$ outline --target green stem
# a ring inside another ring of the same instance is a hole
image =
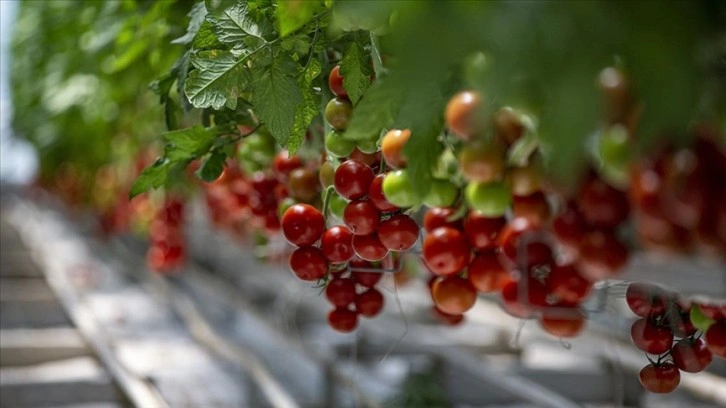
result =
[[[323,200],[323,207],[322,212],[325,219],[327,220],[327,215],[330,203],[330,200],[334,191],[334,186],[328,186],[325,192],[325,194]]]

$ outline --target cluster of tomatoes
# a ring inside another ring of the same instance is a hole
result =
[[[424,263],[435,276],[429,284],[437,315],[448,315],[449,322],[460,322],[462,314],[474,306],[478,293],[500,292],[504,309],[512,315],[522,318],[536,317],[546,331],[559,337],[571,337],[579,333],[585,325],[585,315],[580,305],[590,292],[595,280],[582,273],[583,268],[574,256],[567,256],[562,244],[552,232],[553,201],[559,198],[549,190],[540,176],[536,151],[530,152],[531,158],[523,165],[509,164],[507,157],[527,130],[519,114],[508,108],[498,111],[493,118],[494,137],[488,140],[479,139],[482,125],[476,121],[481,97],[475,92],[462,92],[451,98],[445,116],[449,130],[466,143],[458,151],[458,162],[461,174],[461,185],[454,184],[450,202],[459,206],[432,207],[424,215],[425,236],[422,255]]]
[[[149,226],[149,230],[150,246],[146,254],[147,265],[153,270],[164,273],[170,272],[176,269],[184,262],[185,256],[184,231],[183,232],[184,214],[184,205],[182,201],[174,198],[167,198],[162,206],[156,213]]]
[[[694,128],[695,141],[692,146],[683,148],[663,147],[651,157],[644,158],[635,165],[631,179],[631,197],[636,212],[634,222],[641,242],[652,249],[679,253],[693,250],[706,254],[726,254],[726,185],[722,177],[726,172],[726,154],[716,143],[718,136],[714,130],[705,126]]]
[[[703,303],[699,304],[678,299],[676,295],[653,285],[642,283],[631,283],[627,289],[626,300],[629,307],[639,318],[631,325],[631,338],[635,346],[646,353],[657,356],[656,361],[648,357],[650,363],[640,371],[640,383],[649,391],[657,393],[667,393],[672,391],[680,384],[680,372],[697,373],[706,369],[711,363],[714,356],[726,359],[726,304],[720,305]],[[694,322],[692,316],[696,317],[702,321]]]

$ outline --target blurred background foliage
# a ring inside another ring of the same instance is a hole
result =
[[[332,3],[331,24],[327,32],[329,39],[348,32],[370,33],[385,62],[380,79],[363,96],[375,101],[392,95],[391,102],[378,105],[370,118],[390,117],[397,126],[411,127],[418,136],[407,148],[414,151],[411,170],[426,179],[441,148],[432,149],[443,124],[439,115],[447,98],[461,86],[481,90],[489,112],[507,104],[534,116],[552,176],[567,181],[577,175],[585,164],[585,140],[601,125],[601,98],[596,85],[597,74],[605,67],[616,65],[629,74],[644,108],[637,136],[641,149],[651,149],[657,140],[688,143],[687,127],[695,120],[707,120],[726,130],[726,2],[715,0],[675,1],[636,0],[627,2],[598,1],[382,1],[339,0]],[[158,138],[164,128],[164,111],[146,85],[170,69],[185,50],[171,41],[186,34],[189,12],[195,2],[169,1],[58,1],[22,1],[13,39],[12,85],[15,110],[14,129],[37,146],[41,160],[41,177],[51,177],[69,161],[81,182],[90,185],[96,168],[137,151]],[[278,7],[279,0],[249,0],[251,11]],[[208,0],[203,3],[209,9],[229,6],[233,1]]]
[[[155,96],[147,88],[149,83],[176,60],[179,52],[169,42],[182,34],[186,25],[185,16],[192,3],[169,1],[102,1],[61,0],[57,1],[24,1],[20,3],[12,41],[11,79],[14,108],[13,128],[16,134],[31,141],[38,150],[41,164],[39,178],[52,181],[59,173],[67,173],[81,184],[79,191],[88,192],[99,167],[109,162],[131,160],[134,153],[157,137],[163,128],[163,113]]]

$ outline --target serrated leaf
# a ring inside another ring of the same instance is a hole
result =
[[[189,44],[194,40],[197,33],[205,20],[207,10],[204,4],[201,2],[193,5],[191,11],[187,14],[190,19],[186,32],[183,36],[171,41],[172,44]]]
[[[389,127],[393,122],[397,113],[402,97],[405,93],[405,82],[389,76],[376,81],[376,83],[367,90],[362,98],[353,111],[351,118],[345,133],[347,139],[359,141],[364,140],[368,140],[380,134],[381,130]]]
[[[207,16],[207,21],[209,21],[218,40],[222,43],[237,46],[242,42],[249,47],[257,48],[267,42],[263,37],[263,31],[249,14],[247,4],[243,2],[239,2],[223,10]]]
[[[369,62],[369,56],[359,41],[355,41],[348,44],[343,53],[343,57],[341,63],[340,73],[343,77],[343,85],[351,101],[356,104],[363,94],[370,82],[370,78],[372,71]]]
[[[204,3],[206,9],[211,12],[214,11],[227,8],[235,4],[237,0],[205,0]]]
[[[235,109],[241,91],[248,80],[239,62],[230,51],[201,51],[191,57],[191,63],[196,69],[188,75],[185,85],[185,94],[195,108],[211,108],[218,110],[224,107]]]
[[[316,12],[323,9],[323,4],[321,1],[307,0],[278,0],[276,12],[277,26],[281,37],[286,36],[302,27],[310,21],[314,16]]]
[[[162,186],[166,181],[170,165],[170,161],[158,160],[155,163],[145,168],[131,187],[129,199],[155,188]]]
[[[287,143],[287,148],[290,154],[294,154],[304,141],[307,130],[314,117],[319,113],[320,97],[312,88],[312,81],[321,74],[321,65],[318,59],[313,59],[308,66],[299,80],[299,85],[302,92],[303,100],[295,113],[295,118],[292,132]]]
[[[254,87],[253,85],[252,103],[258,116],[281,146],[286,146],[292,132],[298,105],[303,102],[303,96],[296,80],[297,66],[290,56],[282,53],[274,56],[268,54],[253,68]]]
[[[403,149],[407,159],[407,168],[410,174],[415,175],[411,179],[411,185],[415,194],[421,199],[427,195],[431,187],[434,173],[438,164],[438,159],[444,149],[444,145],[438,139],[443,129],[444,122],[443,116],[446,100],[439,87],[431,82],[409,87],[410,91],[406,96],[395,122],[397,128],[403,129],[407,128],[411,130],[411,136]]]
[[[212,182],[219,178],[223,171],[226,158],[226,156],[223,151],[215,150],[202,164],[195,174],[204,181],[208,182]]]
[[[219,48],[223,45],[218,39],[216,35],[210,22],[205,20],[199,28],[193,40],[192,44],[195,49],[215,48]]]
[[[292,55],[296,55],[299,57],[309,54],[310,50],[311,40],[307,35],[299,34],[301,35],[296,35],[287,37],[282,40],[280,44],[281,49]]]
[[[163,140],[169,145],[173,146],[174,149],[191,154],[201,151],[209,147],[216,134],[212,129],[199,126],[195,126],[189,128],[162,133]]]

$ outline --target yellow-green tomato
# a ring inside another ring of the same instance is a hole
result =
[[[472,182],[467,185],[465,193],[465,197],[470,207],[478,211],[487,217],[498,217],[503,216],[511,205],[512,201],[512,195],[510,189],[505,183],[497,182],[484,183]]]

